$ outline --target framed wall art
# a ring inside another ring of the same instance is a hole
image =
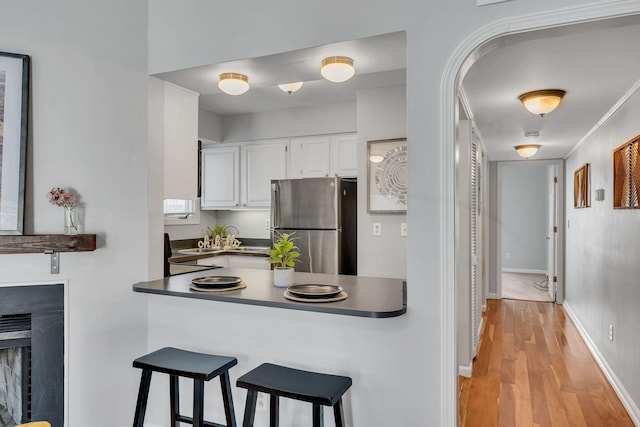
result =
[[[23,234],[24,210],[24,195],[26,171],[26,153],[29,91],[29,76],[30,58],[25,55],[0,52],[0,235],[15,234]]]
[[[614,190],[614,194],[613,207],[619,209],[640,209],[640,135],[638,135],[615,150],[613,154]]]
[[[575,171],[574,176],[574,208],[583,208],[590,207],[590,177],[589,164],[587,163]]]
[[[367,212],[372,213],[406,213],[407,207],[407,138],[389,139],[368,141],[367,148],[367,190]]]

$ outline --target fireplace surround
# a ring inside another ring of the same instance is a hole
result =
[[[0,427],[11,427],[18,422],[28,422],[32,420],[47,420],[55,427],[62,427],[64,423],[64,284],[47,284],[45,285],[0,285],[0,366],[5,372],[0,378],[0,409],[4,408],[4,421],[0,418]]]

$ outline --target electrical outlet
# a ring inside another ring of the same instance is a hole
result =
[[[609,340],[612,341],[613,341],[614,337],[613,336],[613,324],[609,324]]]
[[[268,403],[267,398],[268,400],[268,395],[264,393],[260,392],[258,392],[258,394],[256,402],[256,408],[258,411],[262,411],[266,412],[268,407]]]
[[[400,226],[400,236],[402,237],[406,237],[407,235],[407,223],[401,223]]]
[[[381,236],[381,223],[373,223],[373,235],[376,236]]]
[[[264,224],[265,230],[270,230],[270,219],[265,219],[265,226]]]

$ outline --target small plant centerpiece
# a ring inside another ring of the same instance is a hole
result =
[[[301,255],[298,251],[298,247],[294,245],[292,234],[282,233],[276,235],[276,239],[273,245],[273,249],[269,250],[269,263],[274,265],[274,286],[279,287],[290,287],[293,283],[294,264],[300,260],[296,259]]]

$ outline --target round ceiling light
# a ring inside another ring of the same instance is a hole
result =
[[[219,76],[218,86],[221,91],[229,95],[239,95],[243,94],[249,90],[248,78],[246,75],[237,73],[224,73]]]
[[[528,111],[541,117],[555,110],[559,105],[566,93],[564,90],[554,89],[548,89],[546,90],[539,90],[525,93],[519,96],[519,99],[523,105]]]
[[[526,159],[530,159],[529,158],[534,156],[537,152],[540,147],[540,145],[534,144],[529,144],[525,145],[521,145],[515,146],[515,151],[516,149],[517,154]]]
[[[280,84],[278,86],[281,90],[288,93],[289,95],[297,91],[302,87],[304,82],[300,81],[298,82],[294,82],[290,83]]]
[[[347,81],[355,74],[355,70],[353,66],[353,60],[350,58],[342,56],[333,56],[322,59],[322,64],[321,73],[324,78],[332,82],[336,82],[337,83]]]

